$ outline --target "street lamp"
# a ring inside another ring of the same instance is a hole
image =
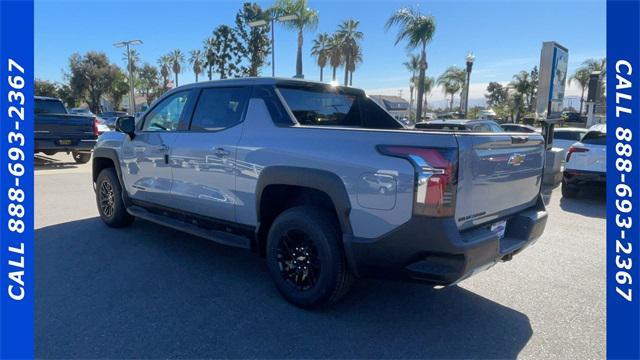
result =
[[[275,26],[275,21],[283,22],[290,21],[297,19],[297,15],[284,15],[276,17],[273,16],[267,19],[263,19],[252,21],[247,24],[251,27],[262,27],[268,25],[270,21],[271,27],[271,42],[272,64],[272,77],[275,77],[275,34],[274,30]]]
[[[465,94],[465,117],[468,116],[469,94],[470,80],[470,76],[475,58],[475,55],[471,52],[469,52],[466,57],[466,68],[467,76]]]
[[[130,50],[130,46],[140,45],[144,43],[140,40],[135,39],[135,40],[124,41],[113,44],[117,48],[126,47],[127,54],[128,68],[129,74],[130,96],[130,109],[131,115],[135,115],[135,98],[133,78],[133,71],[130,56],[131,55]]]

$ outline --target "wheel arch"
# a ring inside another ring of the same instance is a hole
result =
[[[123,181],[118,154],[115,149],[107,148],[97,148],[93,150],[92,165],[92,181],[94,186],[101,171],[107,168],[114,168],[119,182],[122,189],[122,195],[124,203],[128,208],[131,204]]]

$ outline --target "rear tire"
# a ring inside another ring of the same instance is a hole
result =
[[[129,226],[135,218],[127,212],[126,207],[122,198],[122,189],[117,176],[113,168],[106,168],[99,173],[96,183],[96,199],[100,217],[105,224],[111,227],[117,228]]]
[[[266,257],[268,268],[277,288],[287,301],[301,308],[312,309],[335,303],[348,292],[353,282],[353,275],[346,261],[340,237],[341,232],[336,220],[329,212],[310,206],[300,206],[286,210],[276,218],[268,233]]]
[[[576,188],[566,183],[567,182],[563,179],[561,187],[561,192],[563,197],[570,198],[574,198],[578,196],[578,194],[579,190]]]
[[[91,153],[89,152],[79,152],[73,151],[72,154],[74,161],[79,164],[84,164],[90,161],[91,159]]]

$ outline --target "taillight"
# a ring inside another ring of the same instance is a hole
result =
[[[417,147],[395,146],[379,146],[379,151],[386,155],[408,159],[414,167],[416,178],[414,210],[414,214],[439,217],[454,216],[457,178],[457,149],[438,149]]]
[[[97,117],[94,117],[92,122],[93,132],[95,136],[100,136],[98,127],[99,121]]]
[[[568,150],[566,158],[566,162],[569,162],[570,158],[573,153],[579,153],[588,152],[589,150],[590,149],[579,147],[577,147],[571,146]]]

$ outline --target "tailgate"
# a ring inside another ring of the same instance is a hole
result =
[[[539,134],[521,135],[516,136],[502,133],[483,134],[458,134],[459,150],[459,166],[457,196],[455,216],[459,230],[490,222],[517,212],[534,205],[539,195],[543,173],[544,155],[544,140]]]
[[[59,139],[63,138],[67,139],[88,139],[95,138],[93,131],[93,118],[80,115],[54,114],[38,114],[35,118],[35,137],[38,139]]]

